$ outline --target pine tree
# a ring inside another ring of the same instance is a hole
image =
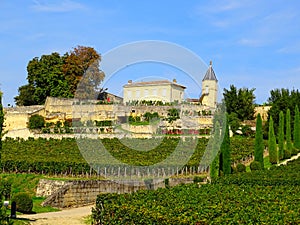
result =
[[[264,163],[263,154],[264,150],[263,137],[262,126],[262,122],[261,115],[259,114],[257,115],[256,124],[255,142],[254,160],[260,163],[261,164],[261,168],[264,168]]]
[[[286,118],[286,148],[284,152],[284,158],[289,158],[291,157],[292,149],[291,132],[290,114],[290,110],[288,109],[287,109]]]
[[[297,104],[295,108],[294,126],[293,141],[294,139],[294,147],[299,150],[300,150],[300,124],[299,109]]]
[[[2,148],[2,132],[4,120],[4,115],[2,103],[2,93],[0,90],[0,162],[1,162]],[[0,164],[1,167],[1,163]]]
[[[220,158],[223,173],[224,175],[231,174],[231,154],[230,143],[229,130],[228,119],[226,119],[226,124],[225,131],[222,143],[220,149],[221,147],[221,160]],[[225,117],[228,118],[228,116]]]
[[[219,122],[216,122],[214,134],[214,137],[212,151],[212,155],[213,159],[210,166],[210,177],[212,180],[217,178],[219,175],[219,157],[220,143],[219,145],[220,139],[220,126]]]
[[[268,144],[269,154],[269,160],[271,164],[277,164],[278,158],[277,146],[276,142],[276,138],[274,132],[273,119],[271,115],[269,123]]]
[[[284,157],[284,115],[283,111],[280,111],[279,118],[279,125],[278,142],[278,155],[280,160],[282,160]]]

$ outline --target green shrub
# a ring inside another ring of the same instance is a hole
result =
[[[237,164],[236,168],[237,172],[246,172],[246,166],[244,164],[238,163],[240,164]]]
[[[12,184],[11,183],[10,181],[2,180],[0,180],[0,197],[2,200],[3,196],[5,200],[10,199],[11,189]]]
[[[170,188],[169,182],[169,178],[167,178],[164,180],[165,188]]]
[[[29,126],[28,124],[29,129],[40,129],[44,127],[45,123],[44,117],[43,117],[39,115],[32,115],[29,119]]]
[[[257,161],[253,161],[252,163],[251,161],[250,167],[251,171],[260,170],[262,169],[261,163]]]
[[[29,213],[32,212],[33,205],[33,201],[31,197],[28,193],[22,192],[15,194],[11,200],[16,202],[17,210],[19,212],[25,213]]]
[[[231,166],[231,174],[234,174],[238,172],[236,167]]]
[[[199,176],[194,176],[193,181],[195,183],[203,182],[204,180],[204,178]]]

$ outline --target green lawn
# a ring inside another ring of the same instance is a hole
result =
[[[49,212],[58,211],[58,209],[50,207],[42,207],[41,204],[45,199],[46,198],[35,197],[36,190],[38,183],[41,178],[46,178],[42,175],[30,174],[0,174],[0,179],[4,179],[8,181],[12,184],[12,189],[11,194],[12,196],[17,193],[22,192],[26,192],[32,196],[33,202],[33,209],[32,211],[36,213]]]

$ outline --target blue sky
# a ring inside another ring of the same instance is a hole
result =
[[[50,1],[36,0],[18,0],[10,1],[1,0],[0,5],[0,64],[1,84],[0,88],[4,93],[4,105],[14,104],[13,97],[17,95],[18,87],[27,83],[26,79],[27,75],[26,67],[31,58],[54,52],[64,53],[79,45],[94,47],[100,53],[104,55],[112,49],[127,43],[146,40],[159,40],[174,43],[190,50],[200,57],[207,66],[212,59],[214,69],[219,80],[220,89],[229,88],[230,83],[238,87],[256,88],[255,94],[257,103],[266,102],[271,89],[278,88],[300,89],[300,2],[290,0],[286,1],[280,0],[264,1],[252,0],[238,0],[210,1],[192,0],[186,1],[166,0],[162,1],[154,0],[150,1],[120,0],[83,1],[77,0],[54,0]],[[154,63],[146,63],[142,65],[133,65],[118,72],[110,82],[106,84],[110,91],[116,94],[120,94],[121,87],[127,80],[150,76],[170,79],[175,76],[179,83],[188,86],[189,97],[198,97],[198,90],[189,81],[183,72],[171,66]]]

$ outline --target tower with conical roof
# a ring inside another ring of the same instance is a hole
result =
[[[215,108],[217,103],[218,87],[218,81],[216,77],[215,73],[212,67],[212,61],[210,61],[210,64],[208,69],[202,81],[202,97],[203,95],[202,105],[205,105],[210,107]]]

